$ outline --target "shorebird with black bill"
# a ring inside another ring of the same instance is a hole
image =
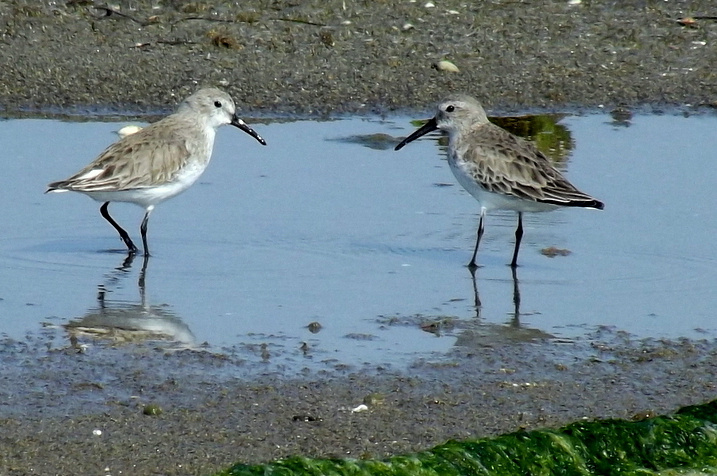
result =
[[[144,207],[145,213],[140,228],[145,257],[150,255],[146,236],[149,217],[156,205],[188,189],[203,173],[211,158],[216,130],[220,126],[230,124],[249,134],[264,146],[266,141],[237,116],[235,103],[226,92],[213,88],[206,88],[198,91],[184,100],[174,113],[112,144],[91,163],[68,179],[50,183],[46,192],[77,191],[103,203],[100,208],[101,215],[116,229],[130,253],[136,253],[138,249],[128,234],[108,213],[109,202],[128,202]]]
[[[515,246],[510,266],[516,268],[519,249],[523,233],[522,217],[524,212],[550,211],[562,207],[579,207],[603,210],[604,206],[602,202],[578,190],[552,165],[550,161],[533,143],[516,136],[489,121],[483,108],[477,100],[468,95],[452,95],[439,103],[435,117],[396,145],[397,151],[410,142],[437,129],[445,132],[449,135],[448,163],[457,180],[480,204],[480,218],[474,252],[468,267],[476,269],[476,257],[484,229],[484,220],[487,212],[493,210],[511,210],[517,212],[518,220],[515,236]]]

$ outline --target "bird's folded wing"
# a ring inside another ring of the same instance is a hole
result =
[[[551,164],[550,160],[531,143],[513,135],[496,126],[483,129],[471,142],[471,147],[463,152],[468,160],[466,165],[470,168],[474,178],[485,190],[521,199],[553,204],[587,206],[585,202],[595,201],[592,197],[579,191]]]
[[[122,140],[108,147],[97,159],[67,180],[53,183],[49,185],[50,189],[62,189],[82,192],[119,191],[156,186],[171,181],[176,174],[182,167],[190,155],[185,142],[181,137],[174,140],[153,141],[147,140]],[[140,137],[127,136],[127,139],[140,139]]]

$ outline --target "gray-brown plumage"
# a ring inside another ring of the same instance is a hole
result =
[[[230,96],[221,90],[208,88],[197,92],[183,101],[175,113],[135,133],[125,137],[110,146],[90,164],[66,180],[49,183],[47,192],[75,191],[85,194],[98,201],[104,202],[100,209],[102,215],[117,231],[131,254],[138,250],[127,233],[110,216],[107,207],[112,200],[134,203],[145,208],[145,214],[140,228],[142,236],[145,255],[149,255],[146,236],[148,218],[155,205],[182,192],[191,186],[204,171],[211,157],[216,129],[225,124],[234,125],[252,136],[262,144],[267,144],[260,136],[236,115],[236,107]]]
[[[194,149],[194,155],[201,157],[207,156],[207,151],[204,145],[206,138],[198,142],[186,137],[186,131],[194,129],[193,122],[170,116],[164,120],[153,124],[109,146],[97,159],[68,179],[48,184],[49,192],[59,189],[84,192],[132,190],[133,189],[151,187],[174,180],[179,172],[187,165],[187,160],[193,155],[189,147]]]
[[[518,226],[516,230],[516,242],[511,266],[517,266],[517,259],[522,233],[522,212],[549,211],[561,206],[603,209],[604,204],[574,187],[550,162],[548,158],[531,143],[510,133],[489,121],[482,106],[472,97],[464,95],[454,95],[439,103],[437,115],[395,147],[397,151],[408,143],[429,132],[440,129],[449,134],[448,162],[452,171],[461,185],[480,203],[481,213],[475,249],[469,267],[476,268],[475,259],[484,227],[484,217],[487,211],[498,209],[513,210],[518,213]]]

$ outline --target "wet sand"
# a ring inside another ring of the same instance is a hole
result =
[[[464,339],[454,352],[431,361],[417,362],[407,370],[393,371],[390,366],[367,368],[348,362],[336,362],[331,369],[291,375],[274,370],[248,369],[245,359],[201,351],[168,352],[151,345],[108,346],[95,342],[84,354],[46,333],[23,342],[4,342],[0,354],[3,370],[0,392],[1,407],[0,473],[10,475],[43,474],[141,474],[187,475],[210,474],[237,461],[262,462],[297,454],[318,457],[376,458],[429,448],[450,439],[477,438],[521,430],[560,426],[579,419],[614,418],[638,419],[672,412],[684,405],[706,402],[717,396],[717,345],[713,342],[632,341],[619,333],[605,329],[588,340],[573,342],[544,341],[487,343],[482,339]],[[369,409],[353,412],[363,402]]]
[[[710,14],[711,2],[691,2],[687,12],[674,2],[620,2],[619,7],[589,0],[580,5],[504,2],[441,2],[429,9],[424,1],[322,2],[251,2],[230,2],[165,2],[154,10],[148,1],[114,2],[111,10],[91,8],[90,2],[0,2],[1,59],[0,112],[16,113],[151,114],[167,111],[200,85],[220,85],[240,102],[244,114],[264,116],[300,115],[305,116],[428,110],[447,90],[470,92],[495,111],[599,107],[660,108],[713,105],[717,86],[714,68],[717,52],[709,43],[717,24],[705,20],[690,28],[674,21],[689,14]],[[398,372],[385,368],[368,369],[342,361],[329,370],[298,375],[247,375],[245,362],[230,356],[205,352],[166,352],[151,345],[97,345],[82,354],[51,332],[0,343],[0,474],[150,474],[183,475],[210,474],[236,461],[259,462],[290,455],[376,457],[428,448],[451,438],[483,437],[518,430],[560,425],[582,418],[628,417],[670,412],[682,406],[716,398],[715,342],[636,342],[609,330],[589,342],[463,343],[454,354]],[[431,68],[437,60],[448,59],[460,69],[457,73]],[[350,412],[366,399],[370,403],[367,412]],[[152,415],[152,404],[161,407],[161,414]]]
[[[278,1],[209,2],[165,1],[115,1],[111,9],[92,8],[90,1],[76,0],[56,2],[15,0],[0,3],[0,30],[2,37],[0,80],[0,110],[51,111],[70,109],[77,113],[152,112],[171,110],[176,102],[203,85],[223,86],[243,107],[244,113],[269,115],[294,114],[389,113],[396,110],[427,110],[448,91],[463,91],[478,97],[490,110],[510,110],[612,107],[619,105],[656,107],[714,104],[717,86],[714,68],[717,52],[709,42],[717,27],[713,20],[698,20],[694,27],[681,26],[676,20],[684,16],[714,13],[712,2],[605,2],[586,0],[575,6],[566,1],[540,2],[485,2],[439,1],[430,9],[427,0],[348,2],[342,0]],[[460,71],[456,73],[432,68],[439,60],[450,60]]]

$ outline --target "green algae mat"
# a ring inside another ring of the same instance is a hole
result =
[[[566,475],[616,475],[625,476],[717,474],[717,399],[707,404],[682,408],[675,415],[656,417],[640,421],[608,420],[574,423],[559,429],[522,432],[471,441],[451,441],[426,451],[379,460],[290,458],[259,465],[237,464],[216,476],[291,476],[296,475],[365,476],[450,476],[483,475],[487,476]]]

